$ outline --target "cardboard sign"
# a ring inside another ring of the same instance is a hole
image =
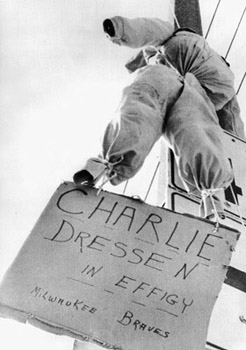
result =
[[[0,312],[2,316],[11,317],[23,322],[27,321],[53,332],[72,336],[81,340],[90,340],[107,347],[127,350],[144,349],[160,349],[204,350],[210,315],[226,274],[232,253],[239,235],[238,231],[221,226],[217,230],[213,223],[196,218],[151,206],[133,199],[109,193],[103,191],[97,196],[97,189],[88,187],[77,188],[71,183],[64,183],[56,191],[5,277],[0,289]]]

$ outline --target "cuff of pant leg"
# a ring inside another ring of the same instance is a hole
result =
[[[84,167],[79,171],[74,174],[73,178],[74,184],[79,185],[85,183],[93,184],[99,180],[103,174],[105,172],[106,168],[104,164],[92,158],[88,159]]]
[[[224,191],[222,190],[220,191],[222,191],[220,195],[213,195],[212,198],[209,196],[205,197],[202,201],[200,209],[200,216],[204,218],[209,218],[214,217],[217,212],[218,216],[222,218],[225,217],[224,207],[224,203],[222,195],[224,195]]]

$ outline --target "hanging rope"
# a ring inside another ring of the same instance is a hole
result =
[[[143,49],[143,54],[148,65],[150,59],[153,58],[155,59],[155,64],[159,64],[160,63],[164,64],[173,70],[177,75],[181,76],[180,73],[172,64],[168,59],[165,53],[165,47],[164,45],[159,49],[155,48],[157,47],[152,46],[148,46]],[[162,62],[164,61],[165,63]]]
[[[151,188],[153,184],[153,182],[155,178],[157,171],[160,165],[160,160],[157,164],[156,168],[152,177],[149,187],[145,196],[144,200],[145,202],[149,194]]]
[[[96,163],[101,163],[105,168],[102,175],[99,176],[101,177],[102,176],[102,182],[98,188],[97,195],[99,195],[100,194],[102,190],[104,185],[112,180],[116,177],[118,176],[118,174],[117,170],[115,170],[114,166],[122,162],[123,158],[123,156],[121,156],[120,159],[113,163],[114,162],[110,162],[106,159],[97,158],[93,158],[93,161]]]
[[[172,6],[169,5],[169,8],[172,15],[174,19],[175,25],[176,23],[177,28],[180,28],[180,25],[177,18],[175,13],[172,7]]]
[[[124,196],[129,182],[129,180],[127,180],[124,187],[122,195],[123,194]]]
[[[218,10],[219,6],[221,2],[221,0],[219,0],[217,4],[216,8],[214,12],[208,28],[206,35],[205,34],[205,38],[206,40],[209,33],[213,23]]]
[[[212,208],[212,213],[214,216],[216,223],[219,224],[220,216],[217,210],[215,202],[214,197],[213,197],[215,193],[220,191],[224,189],[222,188],[219,188],[215,189],[205,189],[201,190],[202,199],[205,204],[205,202],[207,197],[209,197],[212,204],[213,210]],[[218,228],[218,226],[215,227]]]

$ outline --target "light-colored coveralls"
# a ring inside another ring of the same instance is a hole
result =
[[[97,162],[98,170],[92,169],[90,161],[85,167],[95,178],[101,170],[102,165],[108,168],[112,184],[116,185],[134,176],[141,167],[146,157],[157,140],[163,135],[174,152],[178,167],[180,176],[189,192],[198,190],[202,193],[213,190],[215,202],[218,196],[214,192],[228,187],[233,179],[232,169],[224,152],[221,140],[223,135],[216,112],[222,109],[231,101],[235,101],[235,93],[233,87],[233,75],[222,58],[209,48],[204,39],[196,34],[185,31],[173,36],[173,28],[169,23],[156,19],[139,18],[135,19],[129,19],[114,16],[111,20],[114,26],[115,35],[109,38],[115,43],[135,48],[149,45],[160,48],[161,53],[156,52],[156,60],[163,64],[148,65],[148,52],[155,51],[152,47],[141,52],[131,61],[127,63],[127,68],[132,71],[138,69],[137,76],[131,85],[124,89],[122,99],[116,115],[113,121],[109,123],[104,135],[102,158],[103,163]],[[234,132],[241,137],[242,123],[236,112],[228,123]],[[206,216],[210,214],[214,204],[205,200],[205,212],[201,215]],[[82,171],[75,174],[75,183],[80,183]],[[218,212],[223,210],[218,199]],[[160,45],[166,41],[165,46]],[[142,66],[146,67],[137,69]]]
[[[137,48],[149,46],[153,46],[159,49],[165,55],[167,62],[177,69],[179,73],[183,76],[188,72],[194,74],[214,105],[222,128],[244,139],[245,137],[243,123],[240,117],[240,111],[235,94],[234,83],[234,75],[223,58],[212,49],[209,46],[203,37],[188,30],[179,30],[173,33],[173,28],[171,24],[162,20],[153,18],[141,18],[131,19],[117,16],[110,19],[115,29],[115,36],[109,38],[113,42],[119,45],[124,45],[133,48]],[[125,65],[131,73],[138,68],[147,64],[144,49],[139,52],[136,57],[131,60]]]

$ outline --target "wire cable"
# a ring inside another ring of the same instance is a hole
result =
[[[225,56],[225,60],[227,58],[232,46],[235,39],[240,26],[244,16],[246,9],[246,5],[245,7],[242,14],[236,29],[230,44],[228,48],[227,52]]]
[[[208,28],[206,35],[205,34],[205,39],[206,39],[209,33],[213,23],[218,10],[219,6],[221,2],[221,0],[219,0],[216,7],[213,15]]]
[[[237,90],[236,95],[238,95],[243,84],[246,74],[246,72],[245,72],[241,81]]]

